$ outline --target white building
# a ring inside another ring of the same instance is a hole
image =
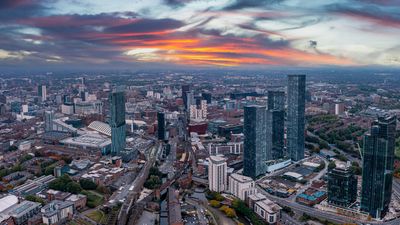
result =
[[[53,201],[46,205],[41,209],[42,215],[42,220],[44,224],[60,224],[65,223],[65,221],[72,217],[74,213],[74,204],[71,202],[65,201],[65,202],[57,200],[53,200]]]
[[[335,115],[342,115],[344,113],[345,109],[344,103],[340,103],[342,102],[338,103],[335,103]]]
[[[61,105],[61,111],[63,114],[70,115],[74,114],[74,106],[71,104],[65,104]]]
[[[227,164],[225,158],[218,156],[210,156],[208,159],[209,165],[208,170],[208,174],[209,188],[211,191],[222,192],[226,190],[227,188]]]
[[[268,199],[263,199],[265,200],[258,201],[255,203],[254,208],[254,212],[264,219],[265,222],[267,222],[267,224],[275,224],[279,221],[280,217],[280,213],[282,208],[280,206]]]
[[[79,101],[75,103],[75,114],[85,115],[92,114],[102,114],[103,112],[103,103],[100,101]]]
[[[244,201],[246,201],[247,197],[250,195],[257,193],[257,191],[255,183],[253,179],[249,177],[234,173],[229,176],[229,192],[236,197]]]

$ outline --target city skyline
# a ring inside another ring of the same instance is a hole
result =
[[[11,70],[17,65],[23,65],[28,71],[39,67],[43,69],[67,69],[71,66],[82,69],[95,66],[116,69],[167,67],[165,68],[214,66],[224,68],[234,68],[302,66],[310,67],[329,66],[377,66],[396,67],[400,65],[398,40],[400,23],[398,12],[399,3],[394,0],[377,1],[371,0],[332,0],[320,2],[304,2],[292,0],[259,1],[251,0],[193,1],[189,0],[121,1],[81,1],[63,0],[55,1],[15,0],[7,0],[0,3],[1,22],[0,67]]]

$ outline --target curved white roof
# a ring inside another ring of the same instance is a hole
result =
[[[8,195],[0,199],[0,213],[7,209],[8,208],[18,203],[18,197],[17,197],[13,195]]]

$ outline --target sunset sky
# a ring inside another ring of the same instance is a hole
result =
[[[288,66],[316,67],[323,66],[400,66],[400,0],[196,0],[0,0],[0,67],[17,67],[32,68],[40,66],[47,67],[94,67],[98,65],[114,67],[122,66],[126,68],[153,65],[211,67]]]

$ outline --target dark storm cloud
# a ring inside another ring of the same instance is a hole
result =
[[[330,12],[337,13],[354,18],[359,20],[363,20],[375,23],[382,26],[393,27],[400,27],[400,10],[396,9],[393,10],[389,7],[380,7],[376,5],[357,5],[353,6],[340,4],[331,4],[325,8]]]
[[[235,2],[224,8],[227,10],[237,10],[245,8],[258,7],[266,6],[280,3],[286,1],[284,0],[236,0]]]
[[[39,16],[43,14],[45,10],[49,9],[48,8],[45,4],[45,0],[41,1],[35,0],[0,0],[0,24],[2,23],[6,23],[14,21],[23,18],[29,18],[35,16]]]
[[[182,6],[193,1],[194,0],[164,0],[165,4],[169,5],[170,6],[175,7]]]
[[[126,33],[133,32],[138,33],[164,31],[178,28],[184,25],[184,23],[183,22],[171,19],[139,19],[137,20],[125,25],[111,27],[105,30],[106,32],[115,33]]]

